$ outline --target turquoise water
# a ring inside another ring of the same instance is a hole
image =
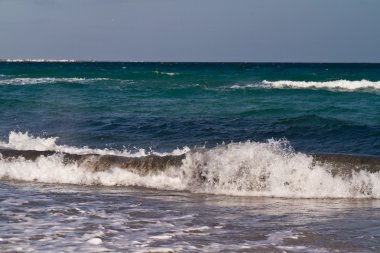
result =
[[[86,146],[100,148],[125,149],[141,148],[159,151],[169,151],[175,148],[187,146],[191,148],[198,146],[212,147],[218,144],[250,140],[261,142],[271,138],[279,139],[286,138],[296,151],[311,153],[332,153],[380,155],[380,64],[276,64],[222,63],[218,64],[198,63],[0,63],[0,137],[6,141],[11,131],[20,132],[43,137],[59,137],[58,143],[74,146]],[[318,85],[304,88],[293,86],[274,87],[267,83],[281,80],[298,81],[314,81]],[[359,81],[359,89],[349,89],[354,83],[341,84],[340,80]],[[329,81],[338,87],[319,87]]]

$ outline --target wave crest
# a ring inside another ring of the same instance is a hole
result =
[[[133,154],[123,151],[98,150],[87,148],[79,148],[56,145],[57,138],[48,138],[32,137],[26,134],[10,133],[9,142],[1,142],[0,178],[7,179],[53,183],[62,183],[92,185],[119,186],[140,186],[168,190],[183,190],[202,193],[293,198],[380,198],[380,158],[349,158],[330,156],[314,156],[295,152],[286,140],[275,140],[271,139],[264,143],[250,141],[219,146],[209,149],[188,150],[174,151],[169,154],[158,153],[154,154],[141,153]],[[35,151],[38,149],[46,151]]]
[[[262,83],[273,88],[299,88],[306,89],[310,88],[321,89],[325,89],[348,90],[352,90],[369,89],[380,90],[380,81],[371,81],[363,79],[363,80],[354,81],[344,80],[327,81],[323,82],[323,81],[319,82],[313,81],[292,81],[288,80],[274,81],[270,81],[264,80]]]

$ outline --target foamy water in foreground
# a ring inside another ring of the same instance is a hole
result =
[[[0,186],[1,191],[0,206],[0,252],[163,252],[341,252],[376,252],[380,250],[380,201],[371,199],[365,200],[343,199],[334,200],[261,198],[253,197],[231,197],[220,195],[193,194],[187,192],[150,190],[142,188],[121,188],[90,186],[57,185],[1,181]]]

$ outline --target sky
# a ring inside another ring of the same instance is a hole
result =
[[[81,60],[116,61],[141,61],[238,62],[380,62],[380,0],[374,0],[0,0],[0,58],[76,59]]]

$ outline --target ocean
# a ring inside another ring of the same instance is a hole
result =
[[[380,64],[228,63],[195,63],[27,62],[0,62],[0,252],[291,252],[380,252]]]

